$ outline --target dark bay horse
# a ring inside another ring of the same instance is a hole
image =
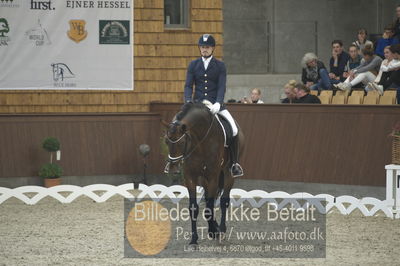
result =
[[[189,208],[192,230],[192,236],[190,244],[197,244],[198,237],[196,220],[199,212],[199,207],[197,202],[196,185],[203,186],[205,193],[206,204],[205,217],[208,223],[208,231],[209,237],[215,238],[222,233],[226,233],[226,211],[230,203],[230,191],[234,182],[229,170],[231,163],[229,156],[228,148],[224,148],[224,134],[220,125],[216,118],[203,103],[188,103],[183,106],[181,110],[167,127],[165,139],[169,150],[169,162],[166,168],[171,173],[179,173],[183,167],[184,179],[184,183],[188,190],[189,194]],[[221,220],[220,225],[216,222],[214,214],[214,207],[215,201],[220,194],[221,196],[220,202],[221,214]],[[240,150],[243,150],[243,134],[239,127],[239,142]]]

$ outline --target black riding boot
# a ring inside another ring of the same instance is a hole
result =
[[[230,146],[229,145],[230,154],[232,165],[230,170],[231,172],[232,177],[236,177],[243,176],[243,170],[242,168],[238,162],[239,154],[239,139],[238,135],[234,137]]]

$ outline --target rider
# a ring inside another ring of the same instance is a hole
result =
[[[184,93],[185,102],[192,102],[190,101],[201,102],[206,99],[213,104],[210,109],[210,110],[214,115],[218,113],[228,120],[233,130],[233,140],[229,147],[232,164],[230,171],[233,177],[243,176],[243,170],[238,161],[239,150],[238,129],[236,124],[233,118],[229,112],[225,107],[224,103],[224,99],[226,88],[226,68],[224,63],[213,57],[213,53],[215,49],[216,42],[212,35],[208,34],[204,34],[200,38],[198,42],[201,57],[191,62],[188,67]],[[193,96],[193,84],[195,88]]]

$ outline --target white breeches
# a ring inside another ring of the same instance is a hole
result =
[[[227,119],[230,124],[232,128],[233,134],[233,136],[236,136],[238,133],[238,129],[236,124],[233,118],[227,109],[221,111],[217,114],[223,115],[222,116]]]
[[[375,80],[376,76],[372,73],[368,71],[362,73],[356,74],[354,79],[350,81],[350,78],[347,78],[345,82],[350,83],[352,87],[356,85],[361,82],[365,85],[366,85],[370,82],[372,82]]]

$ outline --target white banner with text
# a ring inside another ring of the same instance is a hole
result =
[[[74,90],[100,89],[105,90],[133,90],[133,1],[129,0],[9,0],[1,0],[0,5],[0,89],[18,90],[23,89],[51,90],[55,89]]]

